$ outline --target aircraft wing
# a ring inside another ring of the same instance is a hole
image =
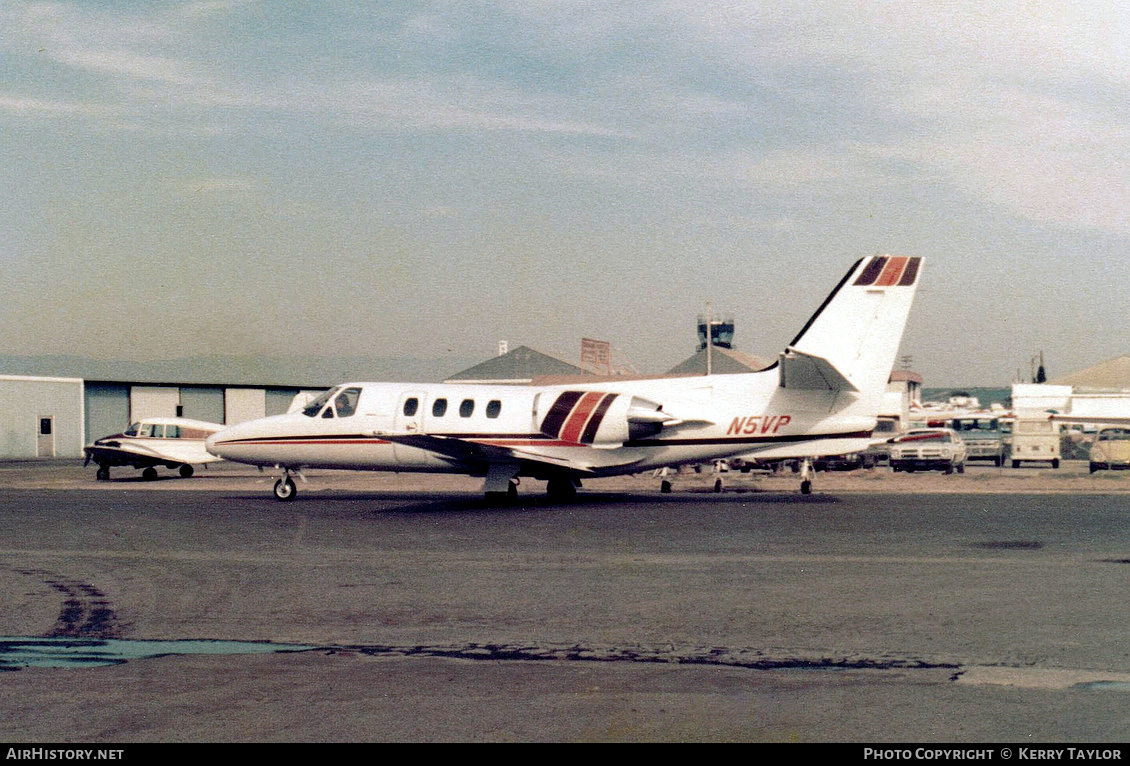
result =
[[[388,441],[432,452],[444,459],[461,464],[485,464],[505,462],[533,462],[580,472],[592,473],[592,466],[564,458],[544,454],[511,446],[491,444],[463,438],[407,432],[392,432],[378,431],[373,435]]]
[[[139,468],[172,464],[201,464],[215,462],[222,459],[204,451],[203,442],[193,443],[176,443],[176,440],[137,440],[125,438],[98,439],[94,444],[84,447],[87,464],[91,461],[113,465],[126,465]],[[154,445],[161,442],[160,447]]]
[[[1073,416],[1069,414],[1061,414],[1058,413],[1050,415],[1050,419],[1055,422],[1102,425],[1123,426],[1130,425],[1130,416],[1105,416],[1093,415]]]
[[[93,461],[100,464],[117,465],[125,465],[140,468],[160,465],[164,464],[165,460],[151,453],[140,452],[135,449],[124,447],[120,445],[112,446],[106,445],[89,445],[84,447],[85,459],[84,466]]]

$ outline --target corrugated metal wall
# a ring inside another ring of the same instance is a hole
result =
[[[86,442],[90,443],[105,436],[120,433],[129,425],[129,386],[125,384],[86,384],[85,389],[85,400]]]

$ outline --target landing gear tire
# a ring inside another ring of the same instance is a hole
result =
[[[517,502],[518,494],[518,484],[516,480],[512,479],[508,482],[506,491],[500,491],[494,490],[488,491],[484,491],[484,499],[487,505],[493,507],[504,507],[513,505]]]
[[[108,481],[110,478],[110,472],[109,467],[105,466],[100,466],[96,472],[96,480],[101,481]]]
[[[811,458],[806,457],[802,459],[800,468],[801,478],[800,491],[802,495],[807,495],[812,493],[812,482],[811,477],[813,473],[812,462]]]
[[[158,475],[156,469],[151,466],[145,468],[142,473],[142,478],[147,481],[152,481],[157,479]]]
[[[668,480],[661,481],[660,489],[661,493],[672,493],[672,483]]]
[[[546,490],[550,499],[560,501],[567,501],[575,499],[577,490],[576,486],[571,478],[553,478],[548,480]]]
[[[292,479],[285,477],[277,481],[273,488],[273,492],[276,499],[280,501],[292,501],[296,495],[296,486]]]
[[[723,490],[723,483],[721,478],[717,478],[714,483],[713,488],[713,493],[721,493]]]
[[[192,477],[194,473],[194,470],[192,466],[188,464],[180,465],[179,474],[181,477],[186,479]]]

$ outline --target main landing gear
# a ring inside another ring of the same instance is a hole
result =
[[[671,477],[678,473],[678,468],[664,467],[655,471],[653,475],[660,480],[660,492],[665,494],[673,492],[673,481]],[[712,491],[715,493],[721,493],[724,489],[724,483],[721,474],[729,470],[727,463],[722,460],[714,461],[712,470],[713,478]],[[699,472],[699,468],[696,465],[695,472]]]
[[[109,464],[99,464],[96,473],[95,477],[97,481],[109,481],[111,477]],[[147,466],[142,471],[142,479],[146,481],[154,481],[158,479],[159,475],[157,469],[153,466]],[[191,478],[194,474],[194,469],[192,465],[186,464],[180,464],[178,468],[179,475],[183,478]],[[177,467],[176,464],[167,467]]]
[[[519,466],[515,464],[495,464],[490,466],[483,486],[484,496],[490,505],[505,505],[514,503],[517,497],[520,480],[518,476]],[[546,495],[551,502],[568,502],[574,500],[582,483],[574,476],[565,472],[547,477]]]
[[[806,495],[811,494],[813,486],[812,478],[815,473],[811,458],[802,458],[797,469],[801,476],[800,493]],[[664,467],[655,471],[654,476],[660,479],[660,493],[671,493],[673,488],[671,476],[677,472],[669,467]],[[721,493],[725,487],[721,474],[727,470],[726,464],[722,461],[716,461],[714,465],[714,478],[712,492]]]
[[[546,491],[550,500],[564,502],[570,501],[576,498],[577,490],[580,485],[580,481],[568,476],[550,478],[547,483]]]
[[[811,477],[813,473],[812,460],[808,457],[802,459],[800,468],[801,478],[800,493],[806,495],[812,493],[812,482]]]

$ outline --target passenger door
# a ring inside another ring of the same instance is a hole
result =
[[[408,391],[400,395],[394,417],[394,431],[418,433],[422,431],[423,415],[427,400],[426,394],[418,391]],[[394,455],[398,461],[404,461],[411,458],[413,452],[419,453],[414,448],[394,443],[393,448]]]

